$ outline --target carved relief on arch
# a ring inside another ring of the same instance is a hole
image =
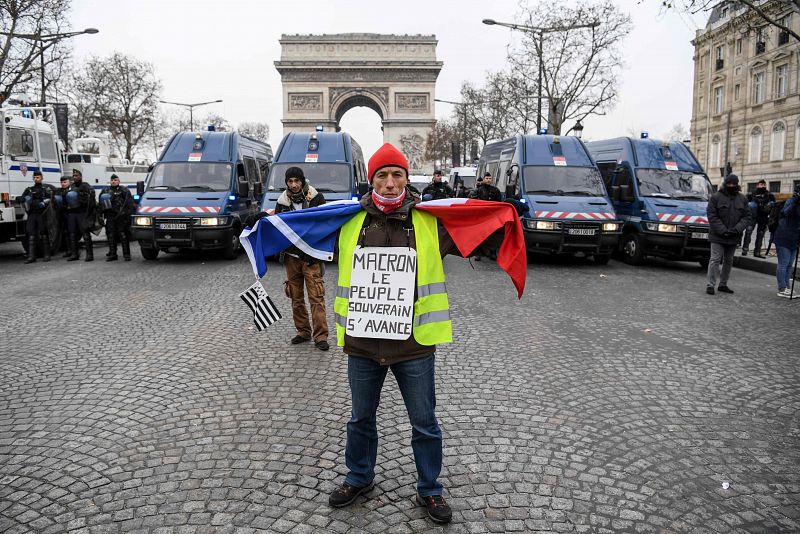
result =
[[[430,110],[428,93],[395,93],[396,102],[395,103],[395,109],[399,112],[429,112]]]
[[[310,111],[315,112],[322,111],[322,93],[288,93],[289,100],[288,105],[289,111]]]

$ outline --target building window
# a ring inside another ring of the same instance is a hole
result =
[[[754,74],[753,81],[753,104],[761,104],[764,100],[765,73],[763,71]]]
[[[705,113],[706,110],[704,108],[704,97],[701,95],[699,98],[698,108],[700,113]]]
[[[762,142],[762,131],[760,127],[756,126],[751,130],[749,148],[748,163],[757,163],[760,161]]]
[[[772,129],[771,144],[771,155],[770,159],[773,161],[782,160],[784,157],[786,130],[785,126],[783,122],[776,122]]]
[[[776,67],[775,77],[776,81],[775,94],[776,98],[782,98],[787,95],[788,87],[788,64],[784,64]]]
[[[738,38],[736,41],[735,48],[735,53],[737,56],[741,55],[742,51],[742,38]]]
[[[766,28],[760,28],[756,30],[755,47],[755,55],[757,55],[765,52],[766,48]]]
[[[800,158],[800,121],[798,121],[795,127],[795,150],[794,157],[796,158]]]
[[[739,100],[740,96],[740,84],[736,84],[734,88],[734,100],[737,101]]]
[[[712,141],[710,155],[709,167],[720,167],[719,159],[720,161],[720,150],[721,140],[719,135],[713,135]]]
[[[715,69],[718,70],[722,69],[724,66],[724,45],[716,47],[716,52],[715,57],[716,55]]]
[[[793,183],[793,187],[792,191],[797,191],[799,188],[800,190],[800,180],[794,180]]]
[[[789,40],[789,32],[779,28],[778,41],[778,46],[782,46],[788,44]],[[787,15],[778,20],[779,25],[787,28],[791,28],[791,14],[787,14]]]
[[[715,87],[714,92],[714,111],[716,115],[722,113],[724,105],[724,89],[723,85],[718,87]]]
[[[768,184],[769,192],[774,193],[780,193],[781,189],[781,181],[770,181]]]

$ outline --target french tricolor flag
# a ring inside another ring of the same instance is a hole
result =
[[[293,245],[312,257],[322,260],[331,261],[339,229],[351,218],[362,209],[359,200],[344,200],[328,203],[318,207],[284,212],[262,218],[252,228],[246,227],[240,236],[241,242],[247,253],[257,277],[263,277],[267,269],[265,257],[273,256]],[[497,264],[511,276],[520,298],[524,290],[527,266],[524,236],[520,220],[514,207],[507,203],[458,198],[428,201],[417,203],[414,208],[430,213],[439,219],[463,256],[468,257],[483,241],[500,228],[505,229],[505,237],[498,253]]]

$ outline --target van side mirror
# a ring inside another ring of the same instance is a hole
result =
[[[137,181],[136,184],[136,191],[137,195],[141,198],[145,191],[145,185],[144,181]]]
[[[366,182],[359,182],[357,186],[357,190],[360,197],[364,195],[368,192],[369,188],[369,184]]]
[[[259,182],[258,182],[254,184],[254,195],[260,198],[263,194],[263,184]]]
[[[237,180],[237,196],[242,197],[248,197],[250,189],[249,187],[249,183],[246,181]]]
[[[620,187],[615,185],[616,186],[611,186],[611,198],[613,201],[617,201],[621,200],[620,193]]]
[[[633,200],[633,199],[630,193],[630,189],[629,185],[619,185],[619,196],[621,201],[629,202]]]
[[[155,166],[155,163],[151,163],[148,167],[147,169],[147,173],[151,173]]]
[[[22,148],[25,154],[32,153],[34,149],[33,148],[33,136],[27,132],[22,134]]]

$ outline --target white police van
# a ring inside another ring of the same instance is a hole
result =
[[[54,108],[50,106],[0,106],[0,118],[2,126],[0,130],[0,242],[22,238],[25,234],[26,212],[17,200],[26,188],[33,185],[32,177],[35,171],[41,171],[43,175],[43,182],[58,187],[62,173],[62,159],[63,147],[58,139]]]

